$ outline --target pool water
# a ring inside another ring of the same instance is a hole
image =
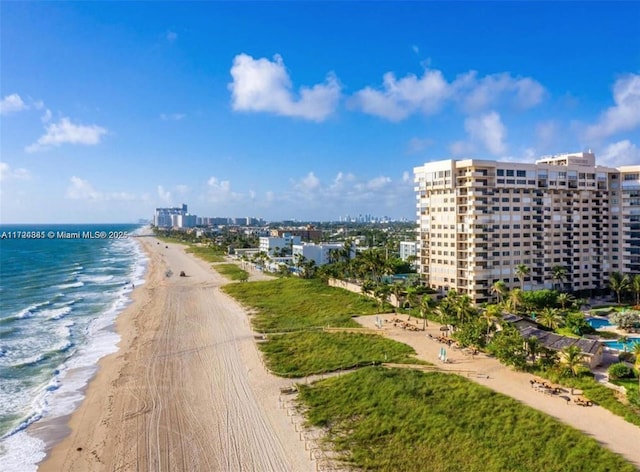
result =
[[[613,326],[609,321],[608,319],[604,318],[587,318],[586,321],[595,329],[599,329],[601,328]]]
[[[627,351],[632,351],[634,343],[640,343],[640,337],[633,337],[628,339],[628,341],[624,344],[619,341],[604,341],[603,344],[607,347],[611,349],[620,350],[618,351],[623,351],[625,346]]]

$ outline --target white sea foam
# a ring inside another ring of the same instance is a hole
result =
[[[33,304],[17,313],[15,316],[16,319],[22,319],[33,316],[34,312],[39,308],[48,305],[52,302],[48,301],[44,301],[44,302]]]
[[[0,470],[15,472],[33,472],[37,471],[37,465],[45,456],[44,448],[46,444],[42,440],[29,435],[24,430],[10,436],[0,439]]]
[[[65,284],[57,285],[56,288],[61,289],[75,288],[84,286],[84,284],[82,281],[78,281],[76,282]]]
[[[62,318],[71,312],[72,310],[71,306],[67,305],[62,307],[48,310],[43,310],[40,315],[49,320],[57,320]]]
[[[27,359],[30,347],[33,354],[47,352],[65,351],[72,347],[65,355],[66,360],[56,370],[48,382],[38,387],[38,394],[15,405],[11,409],[20,411],[20,405],[28,406],[28,412],[19,425],[0,439],[0,471],[36,471],[38,462],[44,458],[44,442],[29,435],[26,427],[33,422],[48,421],[72,413],[82,400],[84,388],[97,369],[97,363],[104,356],[117,351],[117,345],[120,338],[112,329],[116,317],[130,302],[129,295],[133,285],[142,285],[148,261],[137,241],[131,239],[123,242],[114,242],[101,263],[113,263],[108,267],[85,264],[86,270],[79,264],[72,268],[76,273],[76,278],[54,287],[65,292],[58,295],[69,296],[69,300],[56,298],[53,305],[40,313],[49,320],[44,327],[54,323],[55,328],[48,327],[45,331],[35,329],[29,346],[19,346],[15,352],[10,351],[13,362],[38,362],[38,356]],[[65,290],[84,286],[81,293],[74,292],[72,296]],[[43,341],[40,347],[32,345],[34,340]],[[98,312],[93,312],[109,300],[108,304]],[[31,323],[41,317],[27,319]],[[12,362],[4,357],[10,366]],[[129,269],[122,270],[123,265]],[[76,327],[73,331],[74,319]]]

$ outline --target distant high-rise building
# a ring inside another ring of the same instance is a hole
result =
[[[640,274],[640,165],[613,168],[596,165],[594,153],[584,152],[544,157],[532,164],[471,159],[431,162],[414,169],[419,233],[419,269],[430,286],[443,291],[451,289],[470,296],[477,303],[494,300],[491,288],[496,281],[503,280],[510,289],[522,286],[526,289],[561,288],[585,293],[606,289],[609,274],[618,271],[630,274]],[[554,267],[563,267],[566,275],[562,280],[554,280]]]

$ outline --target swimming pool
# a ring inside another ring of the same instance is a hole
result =
[[[586,321],[595,329],[600,329],[600,328],[613,326],[609,321],[609,320],[605,318],[601,318],[589,317],[591,318],[586,318]]]
[[[604,341],[603,343],[606,347],[620,351],[624,351],[624,344],[619,341]],[[632,337],[627,340],[626,346],[626,350],[631,351],[634,343],[640,343],[640,337]]]

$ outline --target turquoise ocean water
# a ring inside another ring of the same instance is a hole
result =
[[[36,464],[44,457],[45,441],[29,433],[28,426],[64,417],[73,411],[82,399],[82,391],[95,372],[98,360],[105,355],[116,351],[119,338],[113,331],[114,318],[128,305],[133,287],[143,283],[147,260],[135,238],[142,229],[139,225],[0,225],[0,470],[22,472],[36,470]]]

